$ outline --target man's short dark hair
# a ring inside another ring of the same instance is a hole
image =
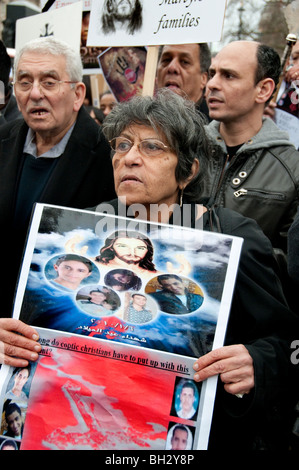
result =
[[[136,296],[141,296],[145,298],[147,297],[143,294],[137,293],[134,294],[130,296],[132,297],[132,298]]]
[[[181,390],[182,392],[184,388],[191,388],[193,391],[194,395],[196,395],[197,389],[194,383],[189,380],[190,381],[184,381],[184,382],[181,388]]]
[[[271,47],[264,44],[259,44],[257,48],[257,66],[255,78],[255,83],[258,84],[258,82],[266,78],[271,78],[275,84],[275,88],[273,94],[275,93],[279,80],[281,73],[281,61],[279,56],[277,52]],[[269,103],[272,97],[271,97],[267,103]]]
[[[55,263],[58,267],[62,262],[67,261],[76,261],[81,262],[87,267],[90,272],[92,272],[93,268],[93,265],[91,261],[84,257],[74,254],[67,254],[59,257],[55,262]]]
[[[186,426],[182,424],[178,424],[174,426],[172,434],[172,439],[175,435],[175,433],[177,430],[181,430],[186,432],[188,436],[188,430]]]
[[[183,281],[178,275],[174,274],[163,274],[165,275],[161,275],[157,276],[157,279],[160,284],[161,282],[162,281],[174,278],[175,279],[181,281],[179,282],[183,282]]]
[[[5,415],[6,421],[10,415],[15,412],[17,412],[21,417],[22,415],[22,413],[20,407],[15,403],[10,401],[9,404],[6,405],[4,409],[5,413]]]
[[[211,54],[210,49],[207,43],[198,43],[200,52],[199,54],[200,60],[200,68],[202,73],[206,72],[208,73],[211,63]]]
[[[211,52],[208,44],[206,43],[198,43],[199,49],[199,55],[200,69],[201,73],[207,72],[208,73],[211,63]],[[164,45],[161,45],[159,49],[158,60],[159,60],[162,54]]]

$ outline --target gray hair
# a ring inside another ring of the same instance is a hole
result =
[[[14,81],[16,78],[16,71],[17,71],[19,62],[24,53],[28,53],[49,54],[55,56],[64,56],[66,61],[66,71],[71,81],[82,81],[83,73],[83,68],[79,50],[75,51],[69,44],[56,38],[49,36],[51,37],[46,37],[34,39],[25,44],[16,54],[14,61]]]
[[[200,166],[200,171],[184,189],[184,195],[189,202],[199,202],[201,194],[201,187],[200,182],[209,153],[209,142],[204,127],[204,120],[195,107],[195,103],[185,99],[172,91],[167,89],[160,89],[154,97],[146,96],[147,97],[136,96],[130,100],[117,104],[105,119],[102,127],[104,134],[108,141],[118,136],[127,128],[132,125],[144,125],[152,128],[159,134],[165,136],[167,143],[178,158],[178,162],[175,175],[178,182],[183,182],[190,176],[194,160],[198,158]]]

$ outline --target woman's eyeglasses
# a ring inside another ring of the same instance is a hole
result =
[[[109,141],[114,154],[124,155],[128,153],[135,144],[141,154],[147,157],[153,157],[158,156],[164,153],[169,147],[159,140],[157,139],[145,139],[136,144],[128,138],[122,137],[116,137]]]

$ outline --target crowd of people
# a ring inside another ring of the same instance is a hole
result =
[[[13,94],[11,84],[6,87],[5,104],[1,111],[0,132],[0,206],[2,259],[6,267],[3,281],[0,317],[0,361],[18,368],[37,360],[40,349],[37,332],[30,326],[11,318],[16,286],[32,210],[36,202],[85,209],[109,202],[116,208],[125,201],[126,210],[133,204],[143,204],[148,221],[173,224],[171,209],[177,203],[181,212],[192,207],[192,227],[201,217],[204,230],[221,232],[244,239],[224,346],[197,359],[194,363],[194,381],[201,382],[215,374],[219,378],[209,445],[209,449],[285,450],[295,445],[293,429],[296,417],[295,410],[299,395],[298,365],[291,361],[291,343],[298,338],[298,309],[296,295],[299,279],[299,154],[286,132],[279,129],[273,118],[265,116],[265,110],[270,104],[281,74],[280,58],[274,49],[254,41],[236,41],[225,46],[212,58],[207,44],[172,45],[161,47],[157,70],[157,91],[153,97],[137,96],[128,101],[104,107],[100,126],[84,107],[85,86],[82,80],[82,65],[78,54],[61,41],[50,37],[29,41],[17,54],[14,61]],[[173,276],[171,280],[160,277],[160,283],[169,297],[179,283]],[[1,51],[1,79],[6,83],[4,55]],[[16,100],[18,115],[5,111]],[[292,73],[298,73],[294,64]]]

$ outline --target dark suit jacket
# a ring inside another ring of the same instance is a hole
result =
[[[18,107],[15,96],[11,94],[6,105],[3,109],[0,110],[0,125],[6,124],[7,122],[16,121],[14,120],[19,119],[23,116],[22,115],[18,109]]]
[[[76,123],[63,155],[59,159],[38,201],[44,203],[84,209],[115,197],[113,175],[109,145],[103,136],[100,128],[88,114],[83,107],[79,113]],[[2,266],[5,266],[5,280],[1,287],[2,298],[7,299],[10,304],[16,280],[16,273],[19,269],[26,233],[21,233],[13,223],[17,189],[22,167],[23,155],[23,148],[28,128],[22,118],[11,123],[6,124],[0,127],[0,222],[1,226],[0,235],[2,258]],[[0,309],[0,316],[10,316],[9,306],[3,306],[3,299]]]

